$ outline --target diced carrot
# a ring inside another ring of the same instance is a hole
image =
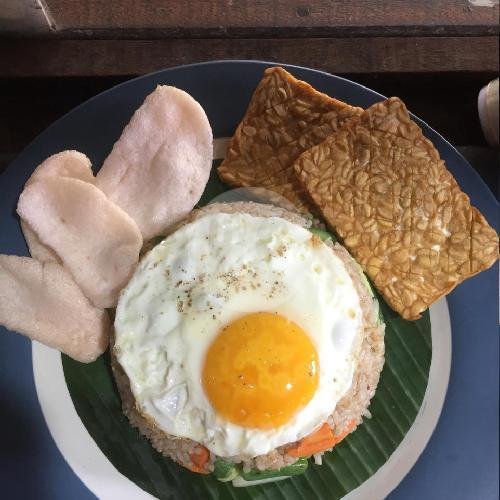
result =
[[[205,469],[200,467],[193,464],[194,465],[184,465],[186,468],[193,472],[201,474],[209,474],[209,471],[205,470]]]
[[[300,440],[295,446],[287,450],[287,454],[296,457],[303,457],[312,455],[324,451],[333,447],[348,435],[354,428],[356,423],[353,419],[340,434],[335,435],[326,421],[317,431],[316,431]]]
[[[335,437],[329,425],[325,422],[318,430],[300,440],[295,446],[287,450],[287,454],[296,457],[302,457],[311,455],[332,447],[335,443]]]
[[[190,460],[191,458],[192,465],[186,467],[193,472],[204,474],[210,473],[204,468],[208,460],[209,460],[210,454],[207,448],[200,445],[193,452],[189,454]]]
[[[343,430],[342,432],[337,435],[335,435],[335,440],[336,440],[335,444],[337,444],[342,441],[345,437],[353,431],[356,426],[356,420],[351,420]]]

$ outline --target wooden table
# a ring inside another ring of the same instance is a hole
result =
[[[205,0],[196,1],[170,0],[104,2],[96,0],[46,0],[43,5],[37,0],[18,0],[24,10],[3,19],[0,9],[0,88],[3,98],[0,126],[0,170],[40,131],[71,108],[95,94],[131,77],[171,66],[215,59],[260,59],[307,66],[341,75],[366,85],[386,95],[398,95],[405,100],[409,108],[458,146],[485,147],[477,115],[477,95],[481,87],[498,75],[499,53],[498,0],[393,0],[281,1]],[[33,9],[34,3],[43,8]]]

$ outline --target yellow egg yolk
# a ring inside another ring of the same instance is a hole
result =
[[[297,411],[306,405],[312,398],[318,386],[319,370],[318,354],[307,333],[295,323],[277,314],[259,312],[244,316],[224,327],[208,349],[203,370],[202,381],[207,397],[218,414],[235,424],[248,428],[269,429],[278,427],[289,421]]]

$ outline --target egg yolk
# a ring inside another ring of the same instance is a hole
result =
[[[277,314],[259,312],[244,316],[224,327],[209,348],[206,357],[203,370],[202,381],[206,395],[217,413],[233,423],[247,428],[270,429],[279,427],[291,419],[295,413],[309,402],[317,389],[319,365],[317,352],[306,332],[293,322]]]

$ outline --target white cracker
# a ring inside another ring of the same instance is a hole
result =
[[[68,272],[58,263],[42,263],[27,257],[0,255],[0,323],[9,329],[20,333],[61,351],[81,362],[91,362],[104,352],[107,347],[109,339],[109,318],[106,311],[95,308],[83,294]]]
[[[142,105],[135,113],[103,165],[96,178],[96,185],[115,203],[128,213],[137,223],[145,240],[164,233],[176,223],[187,215],[199,200],[207,183],[212,163],[212,132],[206,115],[199,103],[182,90],[166,86],[158,86],[156,90],[147,97]]]
[[[75,178],[92,184],[96,181],[91,168],[91,163],[86,155],[74,150],[67,150],[55,154],[49,157],[40,164],[34,171],[26,184],[48,177],[64,177]]]
[[[42,178],[51,177],[67,177],[79,179],[93,184],[95,180],[91,167],[91,162],[84,154],[74,150],[68,150],[53,155],[46,159],[37,167],[28,180],[26,185]],[[41,262],[60,262],[60,260],[55,252],[41,242],[37,235],[25,222],[21,221],[21,225],[22,231],[29,249],[30,255]]]
[[[37,235],[24,220],[20,221],[22,231],[26,241],[31,257],[32,257],[40,262],[53,262],[60,263],[60,260],[56,253],[49,247],[41,242],[41,241]]]
[[[87,297],[98,307],[112,307],[116,304],[119,292],[129,279],[137,264],[142,241],[142,237],[136,224],[124,211],[108,200],[98,188],[82,180],[60,177],[48,177],[33,182],[26,186],[20,197],[17,210],[22,219],[35,231],[42,242],[56,252],[63,264],[70,272]]]

